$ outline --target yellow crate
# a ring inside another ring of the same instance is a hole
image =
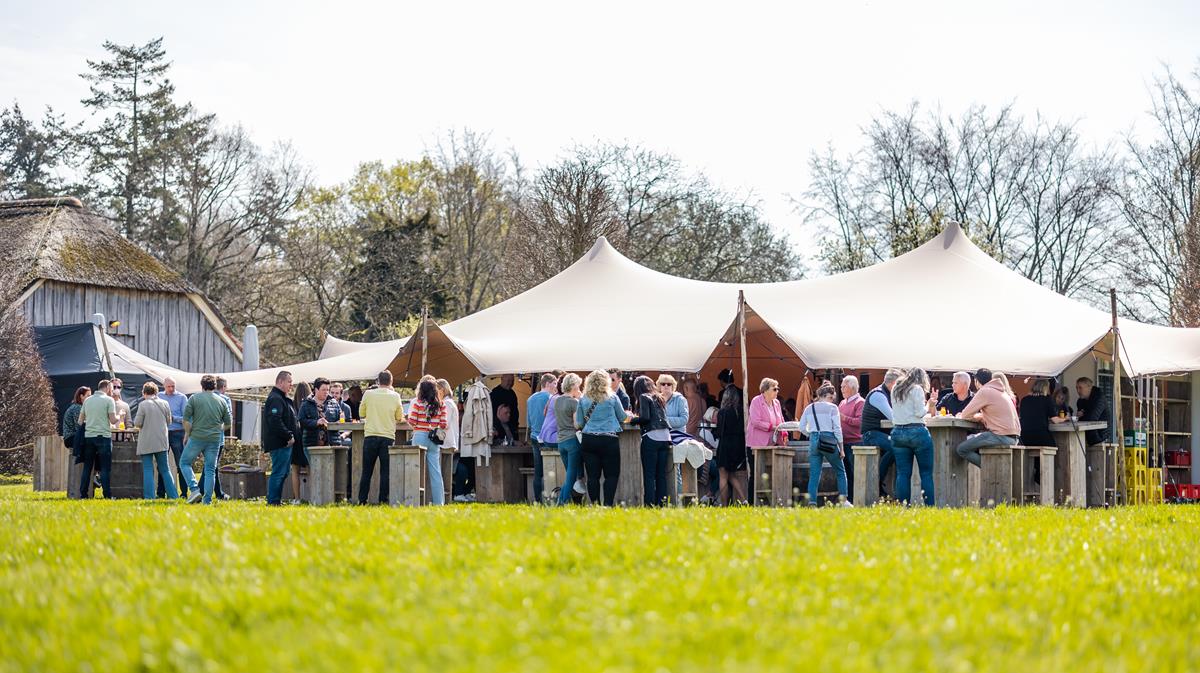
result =
[[[1125,461],[1127,468],[1130,466],[1139,466],[1144,467],[1148,465],[1147,452],[1147,448],[1141,448],[1125,447]]]
[[[1126,474],[1126,486],[1131,490],[1136,487],[1145,488],[1148,484],[1148,468],[1141,466],[1133,466],[1127,465]]]
[[[1129,504],[1134,505],[1143,505],[1148,504],[1148,489],[1144,486],[1139,487],[1129,487]]]
[[[1159,484],[1152,484],[1148,489],[1148,500],[1149,504],[1163,504],[1164,502],[1163,487]]]
[[[1161,486],[1163,482],[1162,468],[1147,468],[1147,479],[1148,485],[1152,487],[1152,488],[1157,486],[1161,491]]]

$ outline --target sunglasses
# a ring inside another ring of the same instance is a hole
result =
[[[674,384],[670,383],[661,383],[658,385],[665,387],[674,387]]]

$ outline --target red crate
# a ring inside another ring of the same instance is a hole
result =
[[[1164,498],[1178,498],[1183,497],[1181,493],[1186,492],[1185,485],[1170,483],[1164,484]]]
[[[1191,452],[1189,451],[1173,449],[1166,452],[1166,461],[1168,465],[1179,466],[1191,466]]]

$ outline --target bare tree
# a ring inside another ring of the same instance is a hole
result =
[[[887,112],[864,129],[865,148],[840,159],[831,148],[810,158],[813,182],[797,204],[809,225],[818,228],[821,244],[818,255],[827,271],[836,272],[855,269],[909,251],[940,232],[947,220],[958,222],[983,250],[1037,282],[1063,293],[1085,296],[1111,272],[1107,254],[1113,216],[1109,195],[1112,189],[1111,152],[1088,153],[1082,149],[1073,125],[1024,122],[1008,105],[994,112],[975,105],[956,118],[935,114],[922,121],[914,104],[902,112]]]
[[[602,163],[577,154],[541,171],[529,186],[519,205],[508,259],[504,269],[504,292],[510,296],[535,285],[561,271],[584,255],[600,236],[606,236],[615,247],[622,248],[625,242],[618,202]]]
[[[1087,293],[1107,289],[1101,281],[1106,277],[1115,215],[1111,197],[1114,186],[1114,159],[1108,150],[1093,156],[1083,153],[1074,125],[1041,123],[1024,140],[1028,147],[1019,203],[1014,215],[1023,225],[1014,238],[1009,261],[1025,276],[1062,294],[1082,296]]]
[[[433,162],[437,169],[433,177],[438,225],[445,235],[445,264],[452,312],[459,316],[473,313],[493,303],[499,289],[499,268],[506,254],[516,206],[509,190],[509,178],[506,162],[491,149],[487,135],[465,130],[450,133],[433,148]]]
[[[1128,307],[1140,316],[1178,326],[1200,326],[1200,152],[1200,69],[1200,65],[1192,72],[1191,87],[1168,71],[1154,82],[1151,115],[1155,125],[1152,138],[1147,142],[1140,141],[1132,134],[1125,140],[1130,160],[1119,192],[1122,221],[1127,232],[1120,242],[1133,254],[1123,254],[1124,273],[1130,284],[1129,291],[1138,301]]]

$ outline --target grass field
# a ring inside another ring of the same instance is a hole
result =
[[[130,501],[74,502],[36,495],[25,485],[0,488],[0,670],[55,671],[527,671],[909,671],[1194,671],[1200,668],[1200,507],[1172,506],[1099,511],[1047,509],[949,510],[874,509],[623,511],[484,506],[408,509],[334,507],[269,509],[260,504],[224,503],[214,508]]]

